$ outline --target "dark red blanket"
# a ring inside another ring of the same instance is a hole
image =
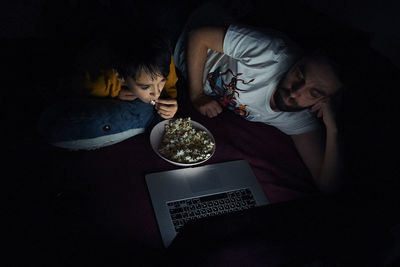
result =
[[[74,190],[79,191],[87,212],[85,216],[90,229],[96,233],[115,239],[131,240],[143,247],[155,249],[162,248],[161,238],[154,215],[144,177],[148,173],[180,168],[165,161],[157,156],[152,150],[149,140],[149,132],[134,137],[117,144],[92,151],[82,151],[72,152],[56,149],[52,165],[54,179],[59,179],[61,184],[73,186]],[[217,117],[212,119],[204,117],[196,111],[185,101],[180,106],[178,117],[189,117],[202,124],[212,132],[216,141],[216,150],[214,156],[204,164],[224,162],[233,160],[244,159],[249,162],[262,186],[267,197],[271,203],[279,202],[306,196],[318,192],[305,166],[301,160],[290,138],[273,127],[260,123],[253,123],[245,120],[229,111],[225,111]],[[64,188],[60,187],[62,193]]]

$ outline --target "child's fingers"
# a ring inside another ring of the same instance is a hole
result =
[[[177,104],[177,103],[176,99],[162,99],[160,98],[155,101],[158,103],[168,105],[173,105]]]
[[[164,118],[166,119],[171,118],[174,116],[178,108],[176,100],[172,99],[172,101],[162,101],[163,103],[162,102],[157,100],[156,109],[157,110],[159,115]],[[167,103],[169,104],[166,104]]]
[[[176,100],[171,100],[173,101],[169,102],[171,104],[160,103],[160,102],[156,104],[156,109],[158,110],[169,111],[174,110],[176,111],[178,107]]]
[[[165,119],[168,119],[173,117],[174,115],[174,113],[172,112],[168,112],[158,111],[158,114]]]
[[[173,105],[158,105],[157,108],[157,110],[168,112],[169,111],[177,109],[175,105],[171,106]]]

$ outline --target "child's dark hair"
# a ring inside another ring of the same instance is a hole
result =
[[[124,78],[131,77],[137,80],[137,76],[143,71],[148,74],[154,79],[157,75],[161,75],[166,79],[170,71],[171,55],[171,46],[169,40],[161,32],[154,30],[149,30],[147,31],[138,31],[134,32],[129,36],[121,36],[117,42],[113,42],[112,48],[114,53],[113,68]]]
[[[99,71],[109,69],[114,69],[124,78],[133,77],[135,80],[142,70],[151,75],[152,79],[159,74],[166,78],[169,74],[172,51],[170,42],[165,33],[159,29],[149,28],[145,30],[130,29],[130,31],[120,32],[116,31],[113,35],[93,39],[88,44],[78,55],[77,65],[78,69],[84,72],[89,72],[92,76],[100,75]]]

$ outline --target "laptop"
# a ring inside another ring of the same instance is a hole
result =
[[[213,164],[197,167],[191,167],[148,174],[145,177],[156,218],[161,234],[164,246],[168,247],[185,224],[192,221],[207,217],[220,215],[265,205],[269,203],[263,191],[250,166],[245,160],[237,160],[235,161]]]

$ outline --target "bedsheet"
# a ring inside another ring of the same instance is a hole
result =
[[[100,234],[114,240],[130,240],[150,249],[162,249],[162,243],[145,181],[145,175],[149,173],[180,168],[165,161],[156,155],[151,148],[149,138],[149,132],[133,137],[114,145],[91,151],[70,151],[55,149],[51,164],[52,176],[59,181],[61,193],[69,187],[78,191],[81,196],[81,207],[85,207],[85,219],[88,226],[95,235]],[[270,202],[274,203],[304,197],[318,192],[309,172],[301,160],[290,138],[275,128],[265,124],[250,122],[227,110],[223,111],[218,117],[210,119],[203,116],[193,109],[186,97],[180,101],[179,110],[176,117],[189,117],[207,127],[212,133],[216,141],[216,150],[214,156],[203,164],[210,164],[242,159],[247,160],[252,168]]]

